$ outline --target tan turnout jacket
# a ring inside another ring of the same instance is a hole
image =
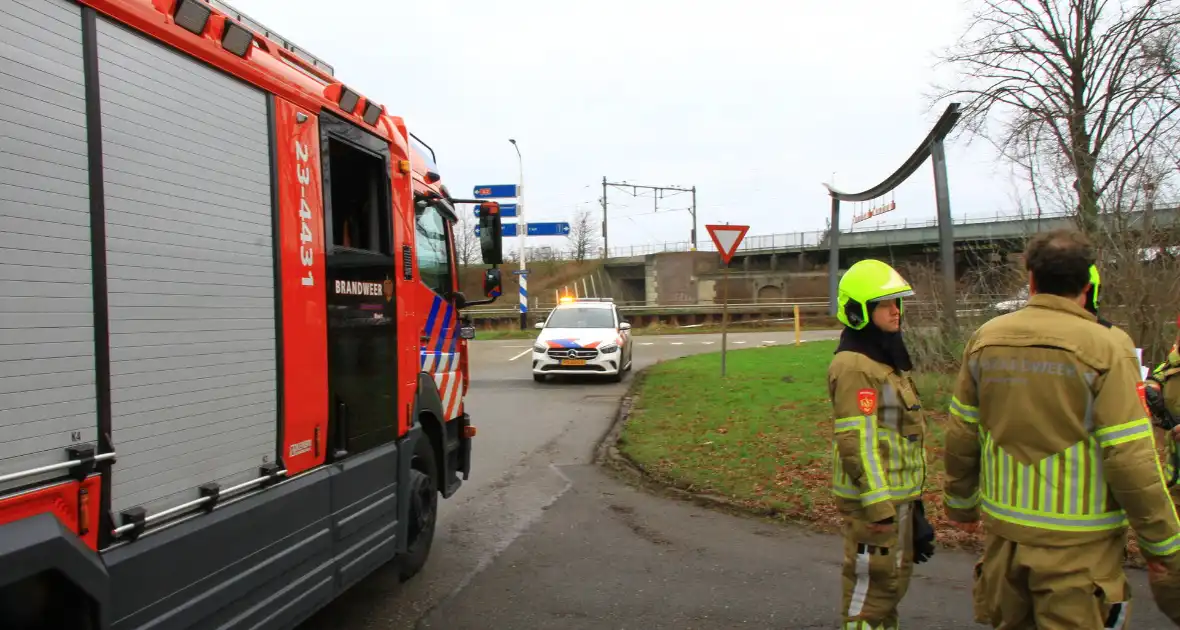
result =
[[[828,379],[834,424],[833,457],[833,493],[842,512],[867,521],[879,521],[894,516],[896,504],[916,499],[920,495],[926,472],[925,447],[925,418],[919,402],[917,391],[910,376],[856,352],[842,351],[835,355],[829,368]]]
[[[1125,334],[1121,336],[1098,324],[1095,317],[1076,303],[1057,296],[1039,294],[1032,297],[1026,308],[988,321],[969,340],[951,404],[951,421],[946,435],[944,503],[949,517],[958,521],[973,522],[981,509],[989,531],[1014,542],[1046,546],[1067,546],[1123,534],[1128,524],[1135,529],[1146,558],[1180,559],[1180,522],[1167,492],[1155,452],[1152,428],[1142,395],[1138,359]]]

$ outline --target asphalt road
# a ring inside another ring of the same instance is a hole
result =
[[[300,630],[505,629],[599,629],[838,628],[840,542],[836,538],[722,514],[636,490],[609,477],[592,464],[592,448],[607,430],[630,378],[619,385],[580,378],[534,384],[527,365],[528,340],[475,342],[472,352],[472,382],[466,403],[478,430],[473,474],[456,496],[441,504],[439,525],[430,562],[420,575],[402,586],[388,567],[367,578],[302,626]],[[940,551],[931,562],[919,566],[901,614],[904,625],[931,629],[972,627],[969,580],[972,556]],[[661,359],[719,350],[719,334],[634,338],[636,370]],[[1138,601],[1131,620],[1136,628],[1172,628],[1154,607],[1142,573],[1130,576]],[[729,336],[734,349],[793,342],[793,333],[742,333]],[[804,339],[831,337],[829,332],[804,332]]]

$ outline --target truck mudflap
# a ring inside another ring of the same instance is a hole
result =
[[[4,569],[0,574],[0,626],[18,628],[26,627],[24,621],[9,619],[9,614],[23,610],[41,612],[42,608],[28,605],[23,601],[11,602],[10,598],[38,597],[37,589],[41,586],[51,589],[48,605],[53,602],[52,597],[60,592],[60,585],[38,585],[39,579],[66,580],[94,603],[88,609],[92,617],[89,621],[96,628],[109,628],[110,577],[101,559],[79,539],[78,534],[69,529],[52,513],[44,512],[0,526],[0,564]],[[59,602],[78,611],[86,608],[76,607],[77,602]],[[37,623],[46,623],[45,618],[26,620],[38,627]],[[70,627],[87,628],[84,624]],[[50,613],[62,614],[60,609]]]
[[[471,457],[474,432],[469,430],[471,423],[470,415],[465,412],[455,421],[458,431],[458,471],[463,474],[463,480],[467,480],[470,474],[472,457]]]

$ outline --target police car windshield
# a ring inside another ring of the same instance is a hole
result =
[[[613,314],[610,309],[598,308],[561,308],[554,311],[545,327],[556,328],[614,328],[615,324]]]

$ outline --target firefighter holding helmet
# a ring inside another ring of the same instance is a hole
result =
[[[950,406],[951,418],[946,434],[944,504],[950,523],[966,531],[976,531],[981,514],[987,525],[984,553],[973,574],[976,621],[998,628],[1122,628],[1130,612],[1130,590],[1122,565],[1127,524],[1138,534],[1140,548],[1149,565],[1151,589],[1159,609],[1180,625],[1180,521],[1170,499],[1155,455],[1152,427],[1141,397],[1139,362],[1127,337],[1101,325],[1086,307],[1094,255],[1089,241],[1078,232],[1060,230],[1034,236],[1025,252],[1030,297],[1027,307],[984,323],[968,341]]]
[[[926,474],[925,447],[926,423],[915,386],[909,375],[913,365],[900,331],[904,298],[914,295],[912,288],[892,267],[878,260],[863,260],[851,266],[839,283],[837,318],[845,326],[827,375],[834,422],[834,456],[833,493],[844,518],[843,532],[844,542],[842,605],[843,627],[870,630],[898,628],[898,604],[906,594],[915,562],[923,562],[933,554],[933,530],[925,519],[920,497]]]

